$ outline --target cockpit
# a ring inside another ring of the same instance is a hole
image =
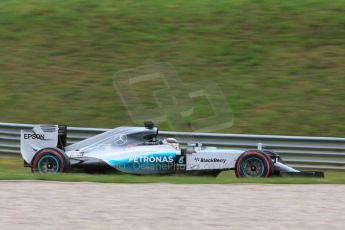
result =
[[[162,140],[156,140],[156,139],[144,142],[144,145],[169,145],[176,149],[176,150],[180,150],[180,145],[176,139],[174,138],[166,138]]]
[[[151,133],[150,135],[146,135],[144,138],[149,140],[144,142],[144,145],[169,145],[176,149],[176,150],[180,150],[180,146],[178,142],[175,138],[166,138],[162,140],[158,140],[157,138],[158,134],[158,129],[157,129],[152,121],[145,121],[144,124],[145,128],[149,129],[150,130],[156,129],[156,132]]]

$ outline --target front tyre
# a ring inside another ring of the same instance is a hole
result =
[[[273,169],[273,163],[269,156],[264,153],[260,151],[245,151],[237,160],[235,166],[235,173],[237,177],[245,177],[249,178],[262,177],[268,177],[272,175]]]
[[[56,149],[49,148],[47,149],[43,149],[37,152],[33,158],[31,166],[32,172],[43,173],[61,173],[66,171],[69,167],[69,162],[66,156],[63,152]]]

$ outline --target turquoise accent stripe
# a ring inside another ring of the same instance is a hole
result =
[[[122,164],[129,163],[129,158],[122,158],[124,159],[114,160],[109,160],[108,163],[109,164],[113,166],[115,166],[119,164]]]
[[[130,158],[132,158],[132,157],[141,159],[144,157],[175,157],[176,155],[176,153],[172,152],[158,152],[156,153],[149,153],[136,155],[129,157],[121,158],[122,159],[111,160],[107,161],[108,164],[112,166],[115,166],[130,163],[138,163],[143,164],[148,163],[150,162],[138,162],[130,161]],[[160,162],[153,162],[156,163],[162,163]],[[163,163],[165,163],[164,161]]]

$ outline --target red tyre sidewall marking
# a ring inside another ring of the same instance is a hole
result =
[[[53,149],[44,149],[46,150],[39,151],[36,155],[34,159],[33,166],[33,170],[34,168],[36,173],[37,169],[37,165],[40,158],[43,154],[48,153],[52,154],[53,152],[53,155],[59,158],[61,166],[59,170],[59,172],[63,172],[64,166],[64,162],[63,158],[59,152]]]
[[[266,173],[265,177],[268,177],[270,172],[270,165],[269,163],[266,155],[262,153],[254,152],[247,152],[245,153],[239,158],[237,164],[238,162],[236,169],[238,176],[238,177],[242,176],[240,174],[240,167],[239,167],[241,162],[243,158],[249,155],[254,155],[259,157],[263,157],[265,159],[268,169]]]

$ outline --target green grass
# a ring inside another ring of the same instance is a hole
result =
[[[345,172],[331,172],[333,171],[326,172],[326,178],[306,178],[302,177],[294,178],[281,178],[277,177],[273,178],[244,179],[236,178],[234,175],[233,171],[225,172],[216,177],[196,176],[177,175],[163,176],[138,176],[123,174],[97,174],[75,173],[52,174],[48,175],[36,174],[32,174],[30,168],[24,168],[22,160],[18,158],[8,157],[10,158],[0,158],[0,180],[44,180],[55,181],[78,182],[85,181],[90,182],[113,183],[163,183],[186,184],[222,184],[253,183],[276,184],[345,184]]]
[[[344,78],[345,66],[345,1],[303,0],[276,1],[272,0],[194,0],[184,1],[180,0],[124,1],[104,0],[100,1],[88,0],[29,0],[25,1],[1,0],[0,5],[0,94],[1,122],[34,123],[62,123],[74,126],[99,127],[112,127],[140,122],[130,120],[124,106],[112,86],[112,78],[117,71],[144,65],[163,62],[173,65],[182,81],[196,85],[203,80],[212,80],[219,85],[235,117],[233,126],[219,131],[237,133],[344,136],[345,130],[345,82]],[[189,119],[211,116],[206,100],[198,100],[194,114]],[[138,94],[148,108],[153,107],[151,88],[139,87]],[[161,129],[172,129],[167,123],[161,123]],[[179,131],[189,130],[187,125]],[[174,180],[174,176],[165,180]],[[67,176],[74,178],[83,176]]]

